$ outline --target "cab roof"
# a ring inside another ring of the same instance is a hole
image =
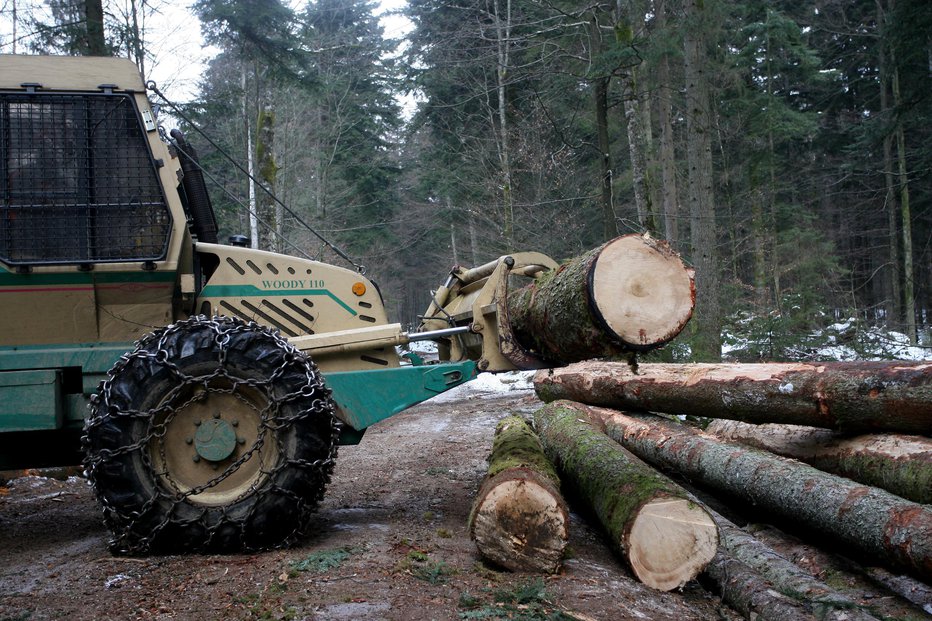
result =
[[[23,55],[0,54],[0,89],[23,89],[23,84],[40,84],[41,90],[60,91],[99,91],[101,85],[114,85],[116,90],[143,91],[145,87],[137,67],[129,59],[106,57],[33,56]]]

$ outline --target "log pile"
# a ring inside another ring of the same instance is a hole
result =
[[[857,363],[847,374],[843,365],[646,365],[591,361],[539,372],[534,380],[539,397],[550,403],[535,414],[535,426],[545,452],[564,482],[595,516],[636,578],[663,591],[677,588],[698,575],[748,619],[923,619],[932,613],[932,405],[932,363]],[[803,536],[844,551],[844,555],[824,552],[769,526],[762,529],[740,528],[697,500],[696,493],[736,515],[765,516]],[[672,414],[694,414],[716,418],[706,431],[646,410]],[[688,492],[661,473],[689,483]]]
[[[563,484],[598,520],[610,542],[636,578],[658,590],[676,589],[697,576],[714,584],[723,599],[750,619],[922,619],[932,611],[932,462],[932,363],[896,362],[731,364],[634,364],[632,354],[665,344],[683,328],[692,311],[693,275],[669,249],[644,237],[619,238],[565,264],[508,297],[507,314],[515,339],[528,351],[557,365],[588,358],[629,356],[627,362],[589,360],[538,372],[534,387],[546,405],[535,414],[534,427]],[[771,528],[759,536],[702,505],[697,495],[731,516],[760,516],[854,556],[856,563],[826,553],[796,554],[797,546]],[[526,526],[474,536],[483,555],[508,568],[515,551],[503,543],[522,539]],[[473,515],[495,513],[478,507],[492,498],[517,495],[488,491],[497,474],[491,469]],[[715,419],[705,432],[682,421],[686,418]],[[523,561],[513,568],[555,571],[552,561],[535,569]],[[499,557],[483,550],[492,541]]]

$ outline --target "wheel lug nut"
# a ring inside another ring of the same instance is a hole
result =
[[[221,416],[222,415],[218,412],[216,412],[213,414],[213,418],[215,419],[219,419]]]
[[[241,445],[245,444],[246,441],[245,438],[237,436],[237,443]]]
[[[200,457],[199,455],[195,454],[192,459],[195,463],[199,462],[201,458]]]
[[[193,444],[193,438],[189,437],[188,436],[185,440],[186,444],[190,445]]]
[[[239,421],[236,419],[235,419],[231,421],[232,426],[236,427],[239,425]]]
[[[203,423],[202,422],[199,418],[198,420],[195,420],[194,423],[195,426],[199,426]]]

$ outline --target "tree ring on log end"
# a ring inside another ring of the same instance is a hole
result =
[[[711,516],[699,505],[686,499],[669,497],[653,498],[641,508],[630,529],[627,539],[628,558],[634,573],[641,582],[658,590],[667,591],[680,587],[700,573],[715,555],[718,547],[718,529]]]
[[[568,515],[559,495],[551,486],[537,482],[528,474],[519,470],[502,472],[484,485],[472,521],[471,535],[483,556],[501,566],[514,571],[533,571],[553,573],[559,570],[568,537]]]
[[[626,346],[634,349],[649,348],[665,343],[675,337],[685,326],[691,316],[694,304],[694,285],[690,270],[686,269],[680,257],[664,242],[639,235],[627,235],[609,242],[601,251],[589,273],[589,305],[596,319]]]

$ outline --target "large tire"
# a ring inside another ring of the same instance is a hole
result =
[[[311,360],[270,329],[231,318],[198,316],[169,326],[145,337],[111,369],[93,397],[84,437],[85,467],[114,538],[110,548],[120,553],[231,552],[285,546],[302,536],[333,469],[340,428],[328,390]]]

